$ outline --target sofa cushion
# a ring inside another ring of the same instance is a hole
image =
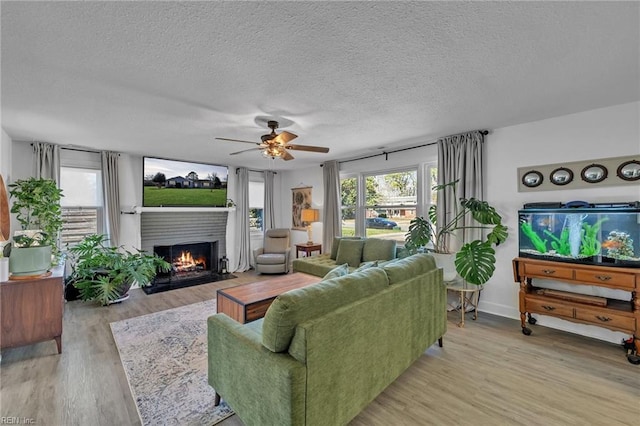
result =
[[[334,268],[326,274],[323,278],[323,280],[325,280],[339,277],[345,275],[349,274],[349,264],[345,263]]]
[[[340,241],[336,258],[336,263],[339,264],[348,263],[352,267],[357,267],[360,265],[362,257],[362,252],[365,241],[363,240],[348,240],[344,239]]]
[[[403,281],[427,272],[436,268],[435,260],[431,255],[423,253],[419,253],[406,258],[397,260],[391,263],[384,265],[382,268],[386,273],[388,277],[390,285]]]
[[[283,352],[288,349],[298,324],[321,316],[338,308],[373,294],[387,287],[389,282],[385,273],[381,268],[368,268],[367,270],[331,279],[306,287],[289,291],[278,296],[270,306],[264,318],[262,340],[264,346],[274,352]]]
[[[263,265],[280,265],[285,263],[285,254],[279,253],[265,253],[257,256],[257,263]]]
[[[360,240],[363,238],[359,237],[334,237],[332,244],[332,246],[330,256],[331,259],[336,260],[338,250],[339,246],[341,240]]]
[[[334,260],[330,259],[330,253],[324,253],[324,254],[296,259],[293,260],[293,272],[301,272],[321,277],[325,275],[338,265]]]
[[[368,262],[364,262],[360,264],[360,266],[353,272],[358,272],[366,269],[372,267],[378,266],[378,261],[372,261]]]
[[[365,240],[362,255],[362,261],[365,262],[377,260],[388,260],[396,258],[396,240],[388,240],[377,238],[369,238]]]

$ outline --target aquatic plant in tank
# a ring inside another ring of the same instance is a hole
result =
[[[549,260],[615,266],[627,266],[636,267],[640,266],[640,247],[638,243],[640,236],[640,202],[628,203],[587,204],[578,208],[569,208],[559,203],[553,207],[526,207],[519,211],[519,256],[529,257]]]

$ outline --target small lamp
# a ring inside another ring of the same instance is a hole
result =
[[[312,222],[319,222],[319,209],[302,209],[301,214],[301,220],[307,223],[308,240],[307,244],[313,244],[312,233]]]

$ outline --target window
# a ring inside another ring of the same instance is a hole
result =
[[[365,236],[392,239],[403,242],[411,220],[416,216],[417,204],[417,169],[365,176]]]
[[[102,178],[100,170],[84,168],[60,167],[60,186],[64,195],[61,201],[63,224],[61,239],[62,246],[74,245],[88,235],[103,233],[103,211]]]
[[[264,228],[264,182],[249,181],[249,226],[251,232],[263,232]]]
[[[352,236],[356,235],[355,228],[355,223],[357,200],[357,177],[349,177],[347,178],[341,179],[341,200],[342,220],[341,224],[342,232],[342,236]]]
[[[374,173],[356,173],[341,175],[342,230],[342,236],[351,236],[355,235],[389,239],[395,240],[402,245],[412,219],[418,215],[427,218],[430,206],[435,204],[437,200],[437,192],[431,188],[437,184],[437,166],[435,161],[417,166],[394,170],[382,171]]]

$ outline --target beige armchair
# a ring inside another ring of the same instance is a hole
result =
[[[290,245],[290,229],[269,229],[265,234],[263,247],[258,249],[254,250],[255,268],[257,272],[266,274],[279,273],[287,273],[289,270],[289,261],[291,248]]]

